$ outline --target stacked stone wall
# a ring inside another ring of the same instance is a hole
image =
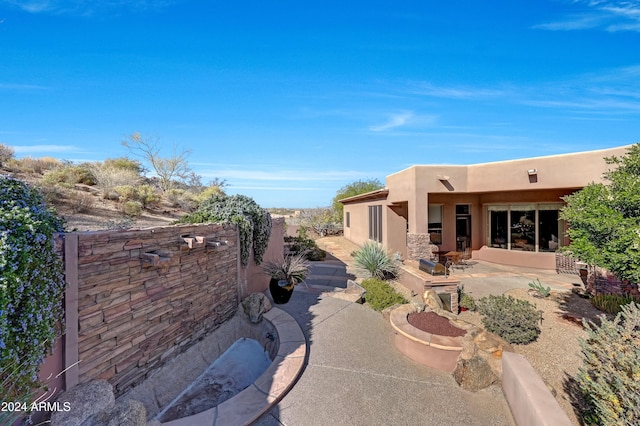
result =
[[[77,250],[78,350],[78,378],[80,383],[95,379],[109,380],[118,395],[144,379],[149,372],[190,346],[234,315],[238,305],[238,249],[236,228],[219,225],[187,225],[136,230],[87,232],[66,234],[65,238],[77,235]]]
[[[429,233],[407,233],[407,256],[409,260],[431,259],[432,255],[432,245],[430,239]]]

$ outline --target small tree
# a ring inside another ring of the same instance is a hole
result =
[[[570,224],[568,234],[572,242],[565,250],[575,257],[585,262],[603,267],[622,279],[640,282],[640,144],[634,144],[623,157],[604,158],[607,164],[616,165],[615,169],[609,171],[603,176],[609,181],[605,183],[593,183],[586,186],[580,191],[564,198],[567,204],[559,216]]]
[[[6,162],[14,157],[14,149],[11,147],[0,143],[0,166],[4,165]]]
[[[381,181],[375,178],[355,181],[344,186],[337,191],[332,203],[332,209],[334,212],[334,216],[336,221],[342,222],[343,218],[343,206],[340,200],[346,198],[380,189],[384,187]]]
[[[139,132],[135,132],[121,143],[133,154],[141,157],[150,164],[151,168],[157,175],[160,181],[160,188],[164,192],[171,188],[174,180],[185,181],[192,175],[187,159],[191,152],[190,150],[180,150],[174,144],[172,155],[168,157],[161,157],[160,152],[159,141],[150,137],[143,137]]]

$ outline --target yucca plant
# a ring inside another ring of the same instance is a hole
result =
[[[306,259],[304,251],[299,254],[283,256],[281,259],[265,261],[260,266],[263,271],[273,279],[280,281],[284,281],[287,283],[284,287],[288,289],[293,289],[293,286],[303,281],[307,276],[309,272],[309,263]]]
[[[374,241],[367,241],[360,249],[353,253],[354,260],[356,268],[367,273],[374,278],[386,279],[396,277],[399,272],[398,262],[392,258],[382,245]]]

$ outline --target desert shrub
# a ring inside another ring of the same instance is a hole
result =
[[[125,170],[133,172],[139,176],[143,175],[144,168],[140,162],[136,160],[125,157],[120,157],[112,159],[108,158],[102,163],[103,167]]]
[[[98,163],[94,163],[90,166],[93,177],[95,178],[96,184],[103,194],[103,197],[110,198],[118,186],[131,185],[135,186],[140,182],[141,178],[137,172],[128,169],[124,169],[111,165],[107,165]]]
[[[477,305],[479,312],[483,315],[482,322],[485,328],[489,331],[498,335],[506,340],[510,343],[523,344],[529,343],[537,338],[540,332],[539,323],[541,317],[535,306],[529,302],[524,300],[516,299],[511,296],[500,295],[500,296],[491,295],[477,300]]]
[[[224,193],[222,187],[217,185],[213,185],[205,188],[200,192],[194,195],[195,201],[199,204],[215,195],[219,195]]]
[[[93,185],[96,183],[92,173],[88,166],[84,164],[79,165],[69,164],[62,164],[45,172],[42,182],[45,184],[56,185],[62,184],[62,186],[69,187],[77,183],[80,183],[88,185]]]
[[[53,233],[63,231],[63,222],[45,204],[42,196],[37,190],[16,179],[0,176],[0,401],[13,401],[26,402],[32,395],[32,390],[39,387],[38,376],[39,368],[59,333],[63,312],[62,303],[65,285],[62,263],[55,250]]]
[[[71,208],[74,213],[81,213],[85,212],[94,207],[96,201],[93,195],[85,192],[70,191],[68,195],[71,203]]]
[[[576,379],[590,408],[584,417],[588,422],[604,425],[640,425],[640,304],[630,303],[622,306],[621,310],[613,320],[608,320],[604,315],[600,315],[600,326],[589,322],[585,322],[589,337],[580,340],[584,365],[579,369]]]
[[[130,216],[139,216],[142,214],[143,208],[142,203],[138,201],[134,201],[130,200],[129,201],[125,201],[122,205],[122,212],[127,215]]]
[[[161,200],[161,196],[157,192],[155,188],[148,184],[144,184],[137,188],[138,196],[138,201],[140,201],[144,207],[152,206],[156,204]]]
[[[245,268],[248,264],[249,258],[252,248],[256,264],[260,264],[267,247],[271,231],[272,222],[270,214],[249,197],[241,195],[229,196],[222,194],[214,196],[200,204],[196,211],[181,218],[179,223],[217,223],[237,225],[240,236],[241,263]]]
[[[296,254],[303,253],[306,259],[312,261],[320,261],[326,259],[326,252],[317,246],[316,242],[312,239],[308,238],[296,237],[290,237],[288,236],[284,238],[285,242],[290,244],[290,249]]]
[[[374,241],[367,241],[360,249],[354,252],[354,263],[357,268],[373,277],[384,279],[397,276],[399,272],[398,262],[392,258],[382,245]]]
[[[600,310],[609,314],[616,314],[621,312],[623,306],[630,303],[635,301],[638,302],[637,299],[629,295],[607,294],[599,294],[590,299],[593,306]]]
[[[191,192],[183,189],[172,188],[166,191],[165,195],[167,199],[172,205],[172,206],[177,207],[184,211],[188,212],[192,212],[196,210],[198,206],[198,203]]]
[[[369,278],[362,281],[361,286],[366,290],[365,299],[367,304],[371,306],[371,308],[377,311],[381,311],[396,304],[403,304],[407,303],[406,299],[395,291],[388,283],[378,278]]]
[[[4,165],[10,160],[14,157],[14,149],[4,144],[0,144],[0,166]]]
[[[42,174],[48,170],[52,170],[60,166],[60,161],[56,159],[51,157],[33,158],[29,157],[25,157],[16,161],[16,165],[18,169],[24,172],[28,172]]]
[[[137,188],[131,185],[119,185],[112,189],[118,194],[119,199],[124,202],[129,201],[133,201],[138,199],[138,193]]]

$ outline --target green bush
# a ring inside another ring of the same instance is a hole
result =
[[[383,279],[391,278],[397,276],[399,272],[398,263],[388,253],[381,244],[371,240],[364,243],[362,247],[353,254],[356,268],[367,273],[372,277]]]
[[[588,338],[580,340],[583,358],[583,365],[579,370],[576,379],[590,408],[584,417],[589,422],[605,425],[640,425],[640,304],[631,303],[623,306],[612,322],[601,314],[599,326],[589,322],[585,322],[588,332]]]
[[[83,165],[64,164],[47,170],[44,175],[42,181],[44,184],[55,185],[60,185],[70,187],[77,183],[80,183],[94,186],[95,182],[93,175],[87,166]]]
[[[510,343],[525,344],[534,341],[540,333],[539,323],[541,317],[535,306],[529,302],[524,300],[516,299],[511,296],[500,295],[500,296],[491,295],[477,300],[477,306],[479,311],[483,316],[482,323],[487,330],[500,336]]]
[[[365,299],[367,304],[371,306],[371,308],[377,311],[381,311],[386,308],[398,304],[404,304],[408,302],[403,296],[399,294],[386,282],[378,278],[369,278],[362,281],[361,286],[366,290]]]
[[[616,314],[622,311],[622,306],[638,300],[630,295],[606,294],[599,294],[590,299],[593,306],[600,310],[609,314]]]
[[[152,206],[156,204],[161,200],[161,196],[158,193],[155,188],[147,184],[137,187],[137,200],[141,202],[144,207]]]
[[[55,342],[63,316],[63,300],[65,284],[62,263],[56,252],[53,237],[53,233],[62,231],[64,222],[45,206],[42,195],[36,190],[16,179],[0,176],[0,401],[15,401],[26,402],[32,396],[32,390],[39,386],[37,374],[44,358]],[[4,413],[0,413],[0,420],[4,421]]]
[[[290,248],[295,254],[299,254],[304,253],[305,259],[312,261],[323,261],[326,257],[326,251],[325,251],[318,247],[316,243],[313,239],[300,237],[290,237],[288,236],[284,238],[284,242],[291,243]]]
[[[174,207],[178,207],[182,210],[188,212],[192,212],[196,210],[198,206],[198,201],[196,201],[194,194],[190,191],[176,188],[172,188],[165,191],[166,198],[172,205]]]
[[[241,262],[244,268],[248,265],[250,254],[252,249],[256,264],[260,264],[267,247],[271,232],[272,221],[269,212],[262,208],[251,198],[241,195],[228,196],[224,194],[217,194],[201,203],[196,211],[181,218],[178,223],[217,223],[238,225],[240,237]]]
[[[125,157],[119,157],[114,159],[108,158],[103,162],[103,166],[116,169],[132,171],[138,175],[142,175],[144,168],[140,162],[136,160]]]
[[[137,188],[131,185],[119,185],[114,188],[114,190],[118,195],[120,200],[124,202],[132,200],[137,200],[138,194]]]
[[[122,206],[122,212],[127,215],[130,216],[134,217],[139,216],[142,214],[143,208],[142,203],[138,201],[125,201]]]

